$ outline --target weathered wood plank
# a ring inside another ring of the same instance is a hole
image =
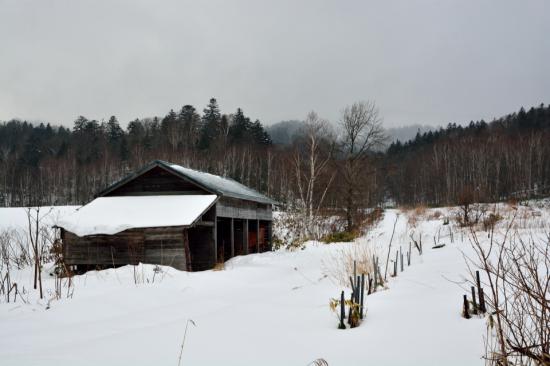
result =
[[[267,204],[263,204],[250,201],[241,200],[225,197],[223,197],[217,202],[216,206],[217,216],[231,218],[247,219],[254,220],[258,219],[265,220],[272,220],[272,206]]]
[[[145,263],[171,265],[176,268],[183,269],[187,267],[186,255],[183,240],[183,230],[171,228],[164,230],[160,228],[152,229],[137,229],[129,230],[113,235],[98,235],[81,238],[69,232],[65,232],[63,236],[64,248],[64,257],[67,264],[71,265],[80,264],[108,266],[112,265]]]
[[[164,194],[207,194],[209,193],[194,184],[178,177],[164,169],[156,167],[130,181],[107,194],[107,196],[118,196]]]

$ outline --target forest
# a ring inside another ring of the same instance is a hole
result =
[[[160,159],[235,179],[272,197],[286,207],[303,210],[309,217],[327,211],[341,213],[350,230],[359,219],[363,208],[385,205],[420,205],[435,206],[459,204],[464,201],[495,202],[517,197],[532,197],[546,193],[550,184],[550,106],[541,105],[509,114],[490,122],[472,121],[468,124],[449,124],[443,128],[418,134],[410,141],[387,141],[378,109],[373,102],[358,102],[344,108],[340,120],[330,123],[311,111],[297,129],[291,122],[284,125],[291,137],[284,143],[274,143],[260,120],[247,117],[242,109],[223,114],[213,97],[201,112],[189,104],[170,111],[163,117],[136,119],[123,128],[115,116],[100,121],[79,116],[71,129],[61,126],[15,120],[0,122],[0,206],[57,205],[84,204],[103,188],[152,160]]]

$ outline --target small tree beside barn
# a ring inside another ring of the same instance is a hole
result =
[[[233,180],[162,161],[155,161],[102,191],[94,200],[83,206],[73,215],[59,223],[65,263],[80,270],[130,264],[145,263],[168,265],[178,269],[192,271],[209,269],[235,256],[272,250],[272,206],[275,202],[262,194]]]

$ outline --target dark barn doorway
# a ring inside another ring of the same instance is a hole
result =
[[[193,271],[199,271],[209,269],[213,267],[214,263],[213,259],[215,254],[213,237],[212,234],[212,227],[199,226],[199,227],[190,228],[188,231],[190,257],[191,267]]]
[[[219,263],[223,263],[233,257],[232,240],[232,218],[217,217],[217,244],[218,248],[217,259]]]

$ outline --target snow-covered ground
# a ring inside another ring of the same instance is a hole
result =
[[[28,229],[28,220],[27,209],[22,207],[12,208],[0,208],[0,230],[13,229],[21,230],[23,231]],[[46,206],[48,207],[32,208],[30,214],[36,216],[37,209],[40,218],[43,218],[43,225],[48,226],[52,226],[58,223],[58,221],[62,218],[74,213],[79,206]]]
[[[181,365],[306,365],[321,357],[331,365],[483,365],[483,337],[486,325],[484,319],[465,320],[461,316],[461,298],[465,292],[456,282],[462,282],[467,274],[463,256],[469,253],[468,235],[453,225],[442,225],[450,209],[430,209],[415,216],[412,211],[386,210],[383,219],[355,244],[347,243],[325,244],[308,242],[304,250],[271,252],[238,257],[227,262],[224,270],[187,273],[164,267],[156,274],[152,265],[129,266],[76,276],[70,298],[50,301],[55,281],[45,273],[46,300],[38,300],[33,292],[25,295],[28,303],[0,303],[0,365],[176,365],[186,325],[190,318],[197,326],[189,325]],[[407,251],[412,233],[416,240],[422,232],[424,253],[421,257],[414,249],[411,265],[388,282],[387,289],[366,297],[367,316],[359,328],[337,330],[338,318],[329,308],[329,299],[338,297],[344,288],[326,273],[335,257],[354,245],[375,247],[380,256],[383,272],[388,245],[396,217],[397,222],[391,250],[400,247]],[[26,269],[14,272],[14,280],[27,289],[32,288],[32,271]],[[0,209],[0,228],[7,223],[17,224],[14,209]],[[534,208],[537,219],[548,220],[548,208]],[[441,249],[432,249],[434,235],[437,242],[447,244]]]

